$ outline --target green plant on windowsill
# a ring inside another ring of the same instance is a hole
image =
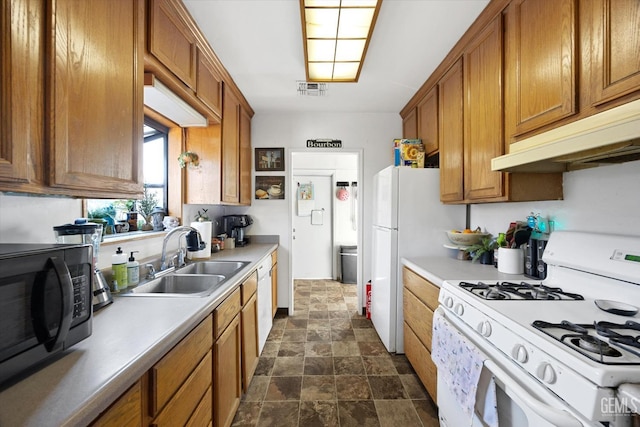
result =
[[[469,246],[465,250],[472,258],[472,262],[475,262],[480,259],[481,264],[493,264],[493,254],[495,249],[499,247],[499,245],[495,238],[490,235],[483,238],[476,244]]]
[[[153,229],[153,226],[151,224],[152,219],[151,216],[158,203],[158,201],[155,193],[149,191],[149,190],[145,185],[144,192],[144,196],[142,200],[140,200],[139,205],[138,212],[142,215],[145,220],[145,224],[141,227],[143,231],[148,231]]]

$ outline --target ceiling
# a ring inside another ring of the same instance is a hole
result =
[[[382,4],[358,83],[329,83],[328,97],[298,96],[297,81],[305,81],[304,53],[302,43],[299,0],[182,0],[214,50],[256,113],[289,112],[373,112],[398,113],[421,86],[487,4],[489,0],[384,0]]]

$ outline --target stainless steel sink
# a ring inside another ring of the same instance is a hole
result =
[[[235,261],[204,261],[193,263],[179,269],[175,273],[182,274],[214,274],[223,275],[227,277],[232,277],[235,273],[249,264],[249,262]]]
[[[171,274],[141,284],[125,293],[119,295],[124,296],[144,296],[201,297],[210,295],[213,291],[224,283],[229,276],[215,274]]]

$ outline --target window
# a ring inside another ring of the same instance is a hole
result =
[[[143,181],[147,192],[154,193],[158,201],[157,206],[166,211],[168,204],[168,175],[167,170],[168,128],[146,117],[144,123],[143,171]],[[95,199],[86,199],[86,215],[90,218],[104,218],[109,224],[127,221],[127,211],[137,211],[140,203],[132,200]],[[145,220],[138,215],[138,224],[142,225]],[[119,228],[108,229],[112,232]]]

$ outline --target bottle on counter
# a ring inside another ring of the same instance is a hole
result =
[[[126,265],[127,269],[127,279],[129,287],[137,285],[139,282],[139,274],[140,270],[138,261],[136,261],[133,254],[139,251],[131,251],[130,256]]]
[[[127,256],[122,251],[121,247],[118,247],[116,253],[112,255],[112,263],[113,279],[117,282],[118,290],[119,291],[125,290],[128,286],[127,267]]]

